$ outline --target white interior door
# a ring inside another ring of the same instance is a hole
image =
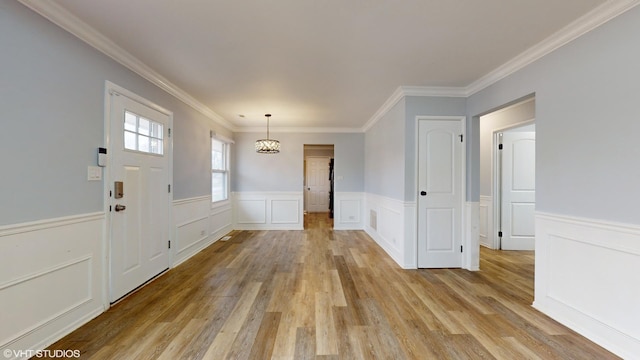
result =
[[[535,246],[535,132],[504,132],[502,138],[502,167],[501,230],[502,234],[501,243],[501,250],[534,250]]]
[[[462,153],[463,149],[462,136],[463,132],[462,121],[458,120],[419,120],[418,167],[418,268],[454,268],[461,267],[462,261],[462,223],[463,197],[464,191],[462,178],[463,170]]]
[[[307,202],[306,207],[308,212],[329,212],[329,194],[330,190],[329,171],[329,167],[330,157],[306,157],[306,178],[307,180],[306,195]]]
[[[169,187],[169,137],[170,115],[162,113],[120,94],[114,93],[111,97],[109,153],[111,153],[109,186],[111,191],[110,204],[110,302],[115,301],[146,282],[169,267],[169,204],[170,200]],[[116,186],[116,182],[122,182],[121,190]]]

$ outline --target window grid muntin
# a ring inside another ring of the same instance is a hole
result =
[[[148,119],[129,111],[125,111],[124,122],[124,149],[157,155],[164,155],[164,124]]]

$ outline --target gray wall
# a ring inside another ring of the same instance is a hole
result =
[[[514,105],[480,117],[480,195],[484,195],[491,196],[493,191],[492,180],[493,134],[496,130],[503,129],[511,125],[535,119],[535,101],[532,99],[522,103]]]
[[[404,146],[405,138],[404,128],[405,108],[405,99],[402,99],[393,107],[365,133],[365,192],[402,200],[404,192],[404,174],[405,168],[404,164],[405,152]]]
[[[264,133],[236,133],[234,148],[235,156],[232,163],[232,191],[237,192],[266,191],[303,191],[303,174],[304,144],[334,144],[335,176],[342,176],[342,180],[335,180],[335,192],[362,192],[364,188],[364,134],[360,133],[276,133],[272,132],[270,137],[279,140],[281,144],[281,152],[277,154],[256,154],[254,145],[256,140],[264,137]]]
[[[640,7],[635,7],[593,31],[568,44],[486,89],[475,94],[468,99],[468,122],[473,123],[471,118],[528,94],[536,93],[536,174],[537,210],[547,212],[635,224],[640,224],[640,213],[637,209],[640,199],[640,147],[637,142],[640,129],[638,98],[640,90],[640,48],[637,44],[640,33]],[[479,197],[478,155],[474,163],[471,167],[470,198],[477,201]],[[478,149],[470,147],[471,154]]]
[[[104,92],[106,80],[128,89],[174,112],[174,198],[178,199],[210,194],[209,135],[210,128],[231,138],[230,132],[214,124],[199,113],[73,36],[16,2],[3,0],[0,4],[0,46],[2,53],[0,71],[0,120],[3,130],[0,134],[0,163],[2,167],[0,189],[0,225],[93,212],[103,211],[103,182],[87,182],[87,166],[96,164],[96,151],[104,142]]]

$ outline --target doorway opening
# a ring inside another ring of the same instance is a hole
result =
[[[480,245],[491,249],[502,250],[534,250],[535,244],[535,98],[531,97],[480,117]]]
[[[330,222],[331,229],[333,227],[334,195],[334,145],[330,144],[312,145],[304,144],[303,176],[304,182],[304,229],[308,228],[309,214],[314,214],[313,219]]]

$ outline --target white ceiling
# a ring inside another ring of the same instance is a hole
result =
[[[601,0],[265,0],[256,1],[235,0],[53,0],[92,27],[240,130],[265,126],[264,113],[272,113],[271,128],[308,127],[358,129],[364,126],[398,86],[468,87],[486,75],[605,2]]]

